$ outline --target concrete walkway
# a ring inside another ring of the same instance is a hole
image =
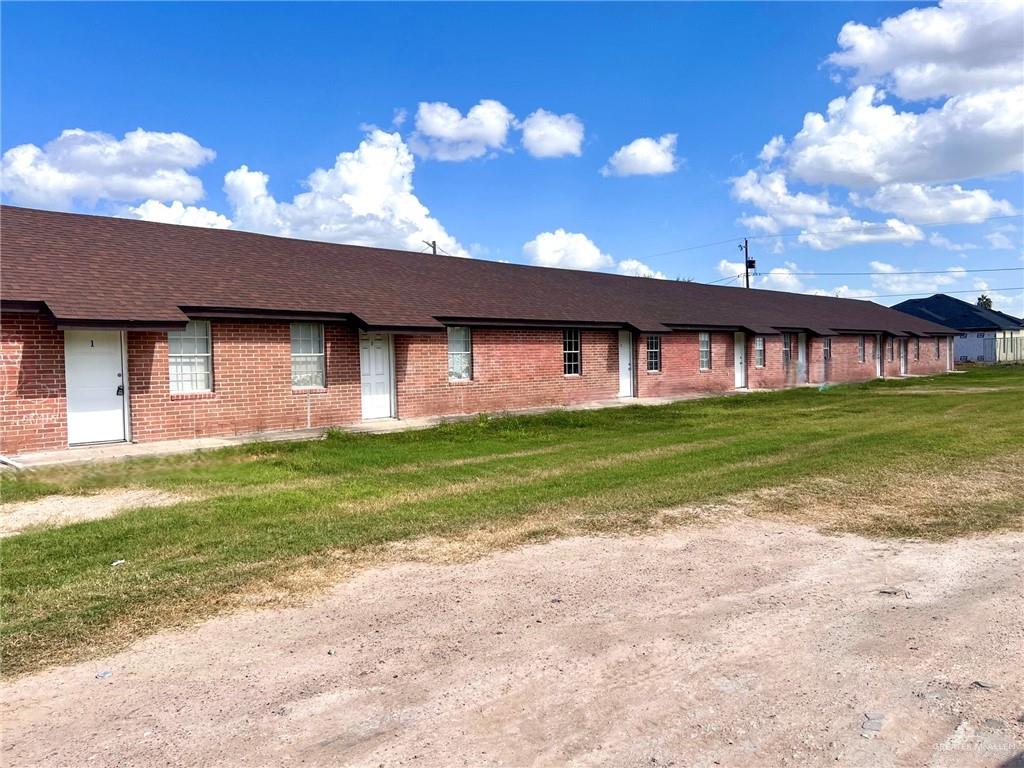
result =
[[[11,457],[18,467],[27,469],[46,466],[79,464],[139,457],[157,457],[259,442],[275,442],[322,439],[329,429],[355,433],[368,433],[375,434],[424,429],[444,423],[465,421],[477,418],[479,414],[403,419],[388,419],[365,421],[358,424],[324,428],[272,431],[224,436],[136,443],[126,442],[87,445],[63,449],[25,453]],[[527,415],[558,411],[592,410],[633,405],[653,406],[722,395],[722,393],[668,397],[628,398],[602,400],[568,406],[524,409],[493,414],[497,416]]]

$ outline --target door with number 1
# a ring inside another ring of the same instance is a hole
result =
[[[120,331],[93,330],[77,331],[65,331],[65,375],[66,379],[68,444],[76,444],[121,441],[126,439],[126,396],[124,374],[122,335]]]

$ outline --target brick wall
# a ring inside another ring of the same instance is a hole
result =
[[[471,381],[451,382],[448,378],[446,334],[418,335],[396,335],[395,340],[395,367],[399,418],[486,412],[578,403],[615,397],[618,391],[618,337],[615,331],[581,331],[582,375],[563,376],[562,330],[473,328],[472,332],[473,376]]]
[[[876,363],[873,357],[873,336],[869,335],[865,336],[864,361],[860,361],[859,341],[861,337],[857,335],[830,336],[831,342],[831,360],[825,360],[824,351],[824,337],[813,337],[808,340],[809,373],[810,383],[833,383],[863,381],[876,378]]]
[[[909,374],[926,375],[945,373],[948,369],[948,337],[920,338],[920,357],[916,360],[914,339],[909,340],[908,370]],[[936,355],[936,341],[938,341],[938,355]]]
[[[244,322],[212,321],[211,326],[213,357],[213,393],[171,395],[169,388],[168,345],[166,332],[128,332],[128,373],[133,439],[140,441],[183,438],[338,425],[360,420],[358,340],[355,330],[337,325],[324,325],[326,388],[293,390],[291,383],[290,325],[286,322]]]
[[[32,450],[54,449],[66,446],[66,408],[63,333],[38,314],[5,314],[0,321],[0,374],[2,378],[2,392],[0,398],[0,453],[11,454]]]
[[[735,389],[734,337],[732,333],[710,333],[711,353],[711,369],[700,370],[699,335],[696,331],[677,331],[661,335],[662,363],[660,372],[648,372],[646,358],[647,336],[640,336],[637,345],[638,357],[637,372],[637,394],[642,397],[660,397],[678,396],[690,393],[723,392]]]
[[[212,321],[214,389],[213,393],[172,395],[169,390],[168,349],[166,332],[127,332],[128,379],[134,440],[143,441],[349,424],[361,419],[358,334],[343,325],[325,325],[326,388],[298,391],[291,387],[290,331],[288,322]],[[473,380],[466,382],[450,382],[447,373],[447,335],[395,335],[395,369],[399,418],[461,414],[579,403],[611,398],[618,394],[618,334],[614,331],[582,331],[582,376],[563,376],[562,330],[473,328]],[[0,325],[0,362],[2,377],[0,452],[10,453],[66,447],[66,411],[63,333],[38,314],[5,314]],[[646,336],[635,337],[637,395],[644,397],[732,391],[735,383],[733,333],[711,333],[712,368],[700,371],[697,331],[662,334],[662,371],[647,372]],[[865,363],[858,363],[857,336],[832,337],[832,361],[825,366],[822,339],[808,336],[808,370],[811,383],[860,380],[874,378],[874,336],[867,336]],[[782,335],[765,336],[765,366],[757,368],[753,335],[746,335],[749,388],[789,387],[797,383],[795,334],[792,364],[784,366]],[[947,370],[947,340],[940,340],[940,357],[935,359],[935,340],[922,338],[920,360],[915,359],[915,340],[909,339],[908,370],[917,375]],[[899,376],[898,340],[890,363],[885,339],[882,348],[885,376]]]

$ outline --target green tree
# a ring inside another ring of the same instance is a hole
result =
[[[988,309],[992,309],[992,301],[990,297],[986,294],[981,294],[977,300],[977,306]]]

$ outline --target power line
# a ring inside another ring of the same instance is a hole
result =
[[[706,286],[713,286],[717,283],[724,283],[731,280],[739,280],[743,275],[743,271],[738,274],[734,274],[725,278],[719,278],[718,280],[714,280],[710,283],[705,283]]]
[[[1019,286],[1011,287],[978,289],[954,291],[940,291],[945,294],[989,293],[1003,291],[1019,291],[1023,289]],[[864,298],[868,299],[873,298],[904,297],[925,295],[933,291],[920,291],[912,293],[884,294],[874,294],[852,297],[849,298]]]
[[[785,275],[802,276],[874,276],[932,274],[954,274],[988,272],[1017,271],[1024,271],[1024,267],[1001,267],[1003,268],[969,269],[925,270],[918,271],[854,272],[794,272],[786,271]]]
[[[694,250],[726,244],[736,243],[742,240],[742,236],[737,236],[728,239],[685,247],[662,252],[649,255],[643,258],[654,258],[662,256]]]
[[[828,230],[810,231],[806,230],[795,232],[755,235],[749,235],[748,239],[766,239],[788,237],[797,237],[805,235],[814,236],[822,236],[834,234],[865,232],[877,230],[890,230],[894,229],[886,222],[879,222],[863,226]],[[1024,214],[1013,214],[996,216],[979,219],[954,221],[953,220],[916,224],[908,222],[899,222],[919,228],[927,228],[965,224],[978,224],[992,221],[1016,218],[1021,218]]]
[[[772,234],[746,235],[747,239],[767,239],[787,237],[798,237],[802,235],[819,236],[857,232],[867,232],[893,229],[885,221],[857,227],[819,231],[804,230],[797,232],[789,232]],[[915,226],[919,228],[928,228],[966,224],[977,224],[1001,220],[1021,218],[1024,214],[1012,214],[969,220],[951,220],[918,224],[908,223],[908,226]],[[738,243],[745,239],[741,234],[730,238],[693,245],[647,255],[641,258],[653,258],[707,248],[725,244]]]

